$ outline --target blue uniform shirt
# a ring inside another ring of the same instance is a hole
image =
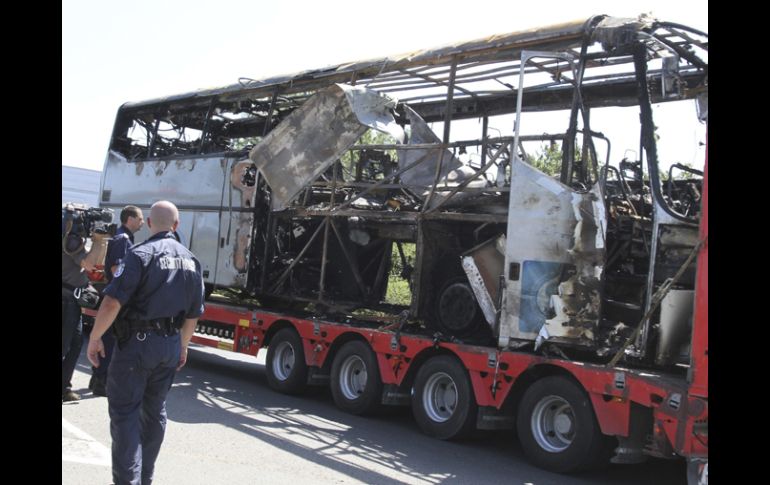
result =
[[[113,277],[111,270],[112,266],[121,264],[129,250],[134,245],[134,235],[125,225],[121,225],[109,242],[105,259],[105,273],[109,282]]]
[[[104,290],[105,294],[117,299],[123,306],[129,305],[128,318],[146,320],[180,316],[183,312],[185,318],[195,318],[203,314],[204,287],[200,263],[192,253],[175,239],[172,232],[162,232],[156,234],[146,241],[132,247],[116,270],[112,280]]]

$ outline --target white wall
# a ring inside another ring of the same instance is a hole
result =
[[[62,165],[62,203],[71,202],[85,204],[92,207],[97,207],[99,203],[99,195],[101,171],[92,170]]]

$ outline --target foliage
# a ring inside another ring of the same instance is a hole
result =
[[[411,302],[411,291],[409,286],[409,282],[397,277],[392,276],[389,278],[385,301],[386,303],[409,306]]]
[[[531,165],[547,175],[552,176],[560,174],[562,161],[562,151],[560,146],[555,143],[545,145],[541,145],[535,156],[530,159]]]
[[[403,266],[396,244],[394,242],[392,250],[392,266],[390,271],[390,275],[398,277],[402,274]],[[414,267],[415,259],[416,245],[413,243],[402,243],[402,248],[408,265]]]
[[[396,245],[394,242],[392,250],[392,263],[390,271],[386,296],[385,301],[388,303],[400,305],[409,305],[411,302],[411,292],[409,282],[402,277],[403,271],[403,264]],[[402,247],[407,264],[413,268],[414,267],[416,246],[414,243],[402,243]]]
[[[230,149],[234,151],[238,151],[244,149],[248,147],[252,147],[261,141],[262,137],[256,136],[252,137],[239,138],[235,139],[230,142]]]

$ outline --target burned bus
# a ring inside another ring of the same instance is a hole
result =
[[[224,288],[276,310],[303,311],[349,319],[362,309],[400,317],[432,335],[505,349],[528,349],[606,362],[615,357],[665,368],[689,363],[696,255],[702,243],[698,235],[704,167],[668,157],[661,147],[704,142],[708,115],[708,35],[695,29],[645,16],[633,19],[597,15],[589,19],[457,43],[448,46],[261,79],[241,78],[236,84],[122,105],[118,110],[101,181],[100,205],[118,209],[129,203],[144,208],[163,198],[179,206],[181,240],[200,258],[208,291]],[[668,113],[667,105],[686,105],[687,122],[699,126],[704,137],[687,139],[664,129],[681,122]],[[406,302],[386,299],[388,287],[400,278],[409,292]]]

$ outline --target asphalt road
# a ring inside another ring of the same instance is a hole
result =
[[[629,466],[611,465],[602,471],[566,476],[543,471],[527,463],[513,431],[483,432],[464,442],[445,442],[422,435],[407,408],[396,408],[383,415],[366,418],[346,414],[335,407],[328,389],[315,390],[302,397],[285,396],[268,388],[264,366],[265,349],[261,350],[257,359],[192,344],[187,366],[179,372],[168,398],[168,429],[156,468],[155,483],[159,485],[320,484],[618,484],[686,484],[684,461],[651,460],[644,464]],[[105,485],[111,483],[109,422],[106,398],[93,397],[87,387],[91,369],[83,350],[73,381],[74,389],[83,395],[82,401],[62,404],[62,485]]]

